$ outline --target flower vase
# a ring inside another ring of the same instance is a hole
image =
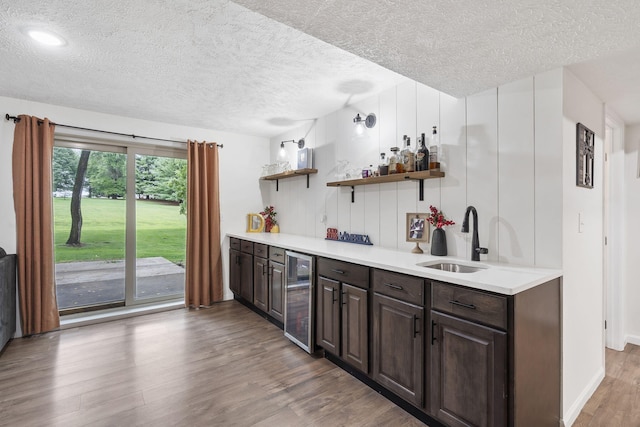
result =
[[[435,228],[432,235],[431,250],[431,254],[437,256],[447,256],[447,246],[445,230],[442,228]]]
[[[280,232],[279,225],[275,224],[277,225],[273,225],[270,231],[272,233],[278,233]]]

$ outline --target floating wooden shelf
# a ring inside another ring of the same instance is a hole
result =
[[[263,180],[272,181],[276,181],[276,191],[280,190],[279,189],[279,179],[285,179],[290,178],[298,176],[307,176],[307,188],[309,188],[309,175],[316,174],[319,170],[312,168],[307,168],[305,169],[292,170],[272,175],[263,176],[259,179]]]
[[[441,178],[445,176],[444,172],[431,170],[427,171],[399,173],[382,176],[345,180],[329,182],[326,185],[330,187],[351,186],[352,190],[352,202],[354,202],[354,186],[365,185],[379,184],[383,183],[398,182],[409,180],[415,180],[419,181],[419,200],[424,200],[424,180],[427,179]]]

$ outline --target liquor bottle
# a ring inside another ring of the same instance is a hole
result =
[[[415,167],[416,171],[424,171],[429,170],[430,166],[429,164],[430,158],[429,151],[426,146],[426,141],[425,134],[422,132],[416,153]]]
[[[389,174],[393,174],[398,172],[398,164],[403,164],[397,160],[399,156],[398,154],[399,148],[397,147],[392,147],[390,150],[392,153],[390,157],[389,158],[389,166],[388,164],[389,170]]]
[[[389,174],[389,166],[386,162],[385,155],[384,151],[383,153],[380,153],[380,162],[378,168],[378,175],[380,176],[384,176]]]
[[[438,127],[434,126],[433,127],[432,135],[429,148],[429,169],[439,169],[440,165],[438,155],[439,147],[437,128]]]
[[[404,168],[404,172],[413,172],[415,169],[415,153],[411,150],[411,146],[410,137],[404,135],[403,139],[405,143],[405,147],[401,152],[403,168]]]

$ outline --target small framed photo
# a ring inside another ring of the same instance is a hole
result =
[[[407,213],[406,216],[407,220],[406,231],[406,241],[411,242],[422,242],[429,243],[429,224],[427,220],[430,214],[424,213]]]

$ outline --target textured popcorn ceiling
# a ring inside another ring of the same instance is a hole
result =
[[[0,96],[21,98],[83,109],[172,123],[265,136],[274,135],[301,124],[298,120],[313,119],[341,108],[345,103],[355,101],[397,84],[404,78],[375,64],[228,1],[214,0],[114,0],[98,2],[84,0],[2,1],[0,5]],[[64,37],[69,42],[65,48],[47,49],[36,45],[23,34],[30,27],[46,28]],[[30,113],[23,111],[0,111],[9,114]]]
[[[639,0],[434,0],[428,1],[362,0],[236,0],[244,6],[427,85],[455,96],[467,95],[561,66],[587,61],[571,69],[628,121],[640,122],[640,8]]]
[[[139,118],[265,136],[274,136],[306,120],[318,117],[399,83],[406,76],[458,97],[567,64],[590,61],[571,69],[579,75],[594,79],[585,83],[602,89],[601,98],[613,98],[605,87],[612,75],[638,81],[640,73],[621,72],[613,63],[589,60],[640,46],[640,4],[635,0],[525,0],[513,1],[435,0],[431,1],[361,0],[239,0],[235,2],[219,0],[105,0],[100,2],[81,0],[0,0],[0,96],[7,96]],[[69,41],[65,48],[47,49],[34,45],[23,33],[30,26],[53,30]],[[624,117],[633,117],[615,106],[635,109],[640,122],[640,94],[632,100],[623,80],[617,80],[618,100],[610,103]],[[636,48],[634,58],[622,54],[615,62],[618,66],[638,68],[640,53]]]

